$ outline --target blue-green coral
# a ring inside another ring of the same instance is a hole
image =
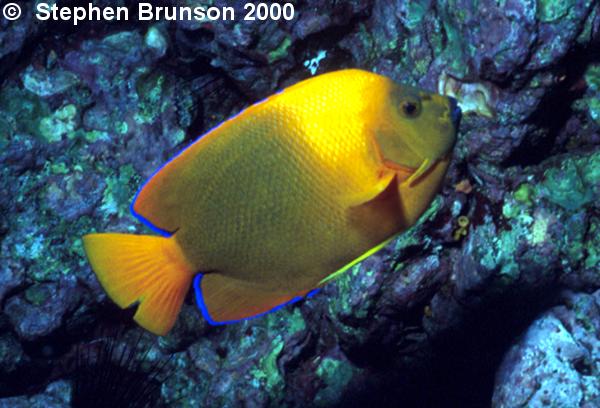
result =
[[[553,167],[546,170],[544,179],[541,184],[540,193],[545,197],[554,203],[568,210],[575,210],[591,202],[600,195],[600,151],[588,156],[579,158],[568,158],[562,161],[559,167]]]

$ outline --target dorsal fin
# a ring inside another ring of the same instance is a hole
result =
[[[180,185],[177,175],[179,169],[185,164],[188,148],[157,170],[144,184],[137,193],[130,207],[132,214],[150,228],[164,235],[170,235],[180,227],[179,206],[178,202],[181,198],[179,190]]]
[[[164,235],[170,235],[181,227],[183,217],[181,213],[186,207],[187,203],[192,203],[198,200],[204,191],[194,191],[189,188],[199,188],[215,177],[215,173],[227,158],[222,155],[228,143],[237,140],[237,144],[243,141],[235,135],[244,132],[248,123],[247,118],[255,116],[258,110],[265,109],[269,100],[276,99],[274,95],[251,106],[204,134],[157,170],[144,184],[139,190],[130,207],[132,214],[150,228]]]

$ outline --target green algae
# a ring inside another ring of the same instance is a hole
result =
[[[295,333],[306,329],[306,324],[305,320],[300,311],[301,309],[295,308],[290,316],[288,316],[288,321],[287,321],[289,333]]]
[[[351,268],[347,271],[339,276],[335,281],[340,294],[336,299],[332,299],[328,304],[329,313],[332,315],[340,314],[347,315],[351,314],[360,319],[367,317],[370,304],[370,300],[365,293],[364,299],[357,305],[351,304],[349,300],[352,299],[351,293],[356,290],[355,277],[363,272],[360,263]]]
[[[91,219],[85,215],[72,222],[61,220],[57,223],[48,221],[47,224],[52,226],[53,235],[64,237],[64,242],[50,241],[50,235],[42,233],[40,227],[31,228],[31,236],[27,236],[26,240],[16,245],[14,257],[33,261],[27,271],[27,275],[33,282],[41,282],[58,281],[60,277],[69,275],[76,271],[87,270],[87,264],[80,236],[93,230]]]
[[[439,14],[441,22],[440,30],[432,31],[431,43],[434,50],[434,55],[441,55],[448,63],[447,70],[457,77],[461,78],[466,76],[468,72],[467,55],[465,48],[463,36],[459,29],[457,24],[460,17],[453,12],[447,10],[454,10],[459,8],[453,8],[450,3],[439,9]]]
[[[365,59],[370,60],[376,56],[376,44],[378,40],[378,36],[374,35],[371,29],[367,27],[367,25],[361,22],[358,27],[358,32],[362,47],[363,51],[369,52]]]
[[[288,54],[288,50],[292,43],[291,37],[285,37],[278,46],[277,48],[268,53],[268,63],[272,63],[283,58]]]
[[[576,210],[593,201],[598,191],[600,183],[600,151],[587,157],[577,158],[568,158],[562,161],[559,168],[554,167],[547,169],[544,175],[544,179],[540,185],[540,193],[550,201],[568,210]]]
[[[514,255],[522,238],[529,235],[529,226],[518,223],[511,228],[513,229],[506,231],[501,231],[492,240],[490,248],[473,249],[481,254],[481,265],[490,270],[498,270],[500,282],[506,286],[518,279],[520,275],[520,269],[515,259]],[[485,251],[482,255],[480,251]]]
[[[298,308],[293,308],[290,313],[282,310],[277,313],[271,313],[264,317],[266,321],[266,333],[285,333],[285,339],[283,335],[278,335],[271,339],[268,347],[269,351],[265,356],[261,358],[254,368],[251,369],[252,381],[253,385],[258,388],[265,388],[272,395],[282,395],[285,382],[283,377],[277,365],[277,360],[285,344],[286,339],[300,331],[305,330],[306,326],[305,320]],[[256,337],[246,336],[240,340],[240,348],[249,350],[255,347]]]
[[[115,123],[115,129],[117,133],[122,135],[127,134],[129,130],[129,126],[127,122],[123,121],[119,121]]]
[[[60,175],[64,175],[69,173],[70,171],[65,162],[59,162],[57,163],[49,163],[49,170],[51,174]]]
[[[44,286],[39,284],[35,284],[27,289],[24,294],[27,301],[33,305],[39,306],[45,303],[48,299],[50,295],[48,288]]]
[[[585,246],[587,256],[584,262],[584,266],[589,269],[594,270],[595,269],[597,274],[600,274],[600,220],[596,217],[592,217],[590,221],[590,225],[588,233],[588,239]]]
[[[517,202],[510,200],[506,200],[503,205],[502,208],[502,214],[505,218],[509,219],[516,218],[522,212],[522,208]]]
[[[413,1],[408,3],[408,11],[405,24],[408,29],[412,30],[418,27],[421,23],[423,19],[426,15],[428,11],[428,5],[424,2]]]
[[[103,194],[102,203],[100,207],[106,216],[118,214],[119,216],[123,216],[128,212],[129,204],[133,196],[140,181],[140,177],[131,165],[125,165],[120,168],[117,176],[111,176],[106,179],[106,187]]]
[[[315,402],[316,406],[330,406],[334,403],[339,402],[345,391],[348,384],[355,374],[356,370],[347,360],[341,360],[329,357],[324,357],[320,362],[315,372],[323,382],[325,387],[319,390],[315,397]]]
[[[87,142],[92,143],[99,141],[109,141],[111,140],[110,136],[107,132],[95,130],[91,130],[93,131],[89,131],[83,132],[83,137]]]
[[[280,394],[284,386],[284,380],[277,366],[277,358],[284,346],[281,336],[277,336],[272,343],[271,351],[267,355],[260,359],[257,367],[251,370],[251,373],[257,382],[257,385],[260,384],[271,394]]]
[[[306,325],[304,318],[299,309],[295,307],[291,307],[276,313],[270,313],[265,316],[268,330],[275,332],[284,329],[286,333],[292,334],[305,329]]]
[[[582,218],[581,213],[577,213],[562,220],[565,226],[563,235],[561,238],[560,246],[563,254],[567,257],[570,265],[577,265],[585,257],[585,230],[586,224]],[[566,265],[564,269],[567,273],[571,271],[571,267]]]
[[[41,257],[46,251],[45,240],[43,234],[35,234],[30,237],[24,242],[16,244],[14,248],[16,256],[19,258],[30,260],[35,260]]]
[[[588,109],[590,116],[593,120],[599,124],[600,124],[600,100],[596,98],[590,98],[586,100]]]
[[[78,115],[78,111],[76,106],[72,104],[67,104],[53,113],[41,119],[39,126],[40,135],[48,142],[59,142],[65,135],[72,139],[78,124],[77,119]]]
[[[553,22],[566,17],[576,2],[575,0],[537,0],[537,16],[540,21],[548,23],[549,22]]]
[[[85,205],[84,200],[78,191],[78,184],[85,176],[85,165],[73,164],[69,155],[63,155],[60,160],[47,161],[42,168],[26,172],[19,177],[19,192],[14,198],[15,203],[37,203],[35,207],[25,205],[26,210],[17,217],[9,217],[9,230],[16,233],[9,235],[12,244],[8,247],[10,252],[6,255],[26,265],[26,273],[29,280],[40,282],[55,281],[84,265],[83,251],[78,250],[77,237],[91,229],[90,217],[75,215],[69,211],[77,211],[77,205]],[[32,140],[32,136],[16,134],[13,138],[22,146],[28,146]]]
[[[164,75],[156,74],[139,80],[137,84],[136,89],[139,99],[138,106],[138,112],[133,116],[137,124],[146,124],[155,122],[159,116],[164,110],[166,106],[162,103],[165,81]]]
[[[586,252],[591,259],[586,261],[586,267],[597,266],[598,259],[594,257],[596,252],[586,249],[590,242],[585,240],[585,233],[586,224],[580,209],[589,204],[599,194],[600,182],[600,153],[595,153],[587,156],[567,158],[554,167],[546,169],[543,180],[537,185],[522,183],[513,194],[507,196],[502,208],[502,215],[511,221],[510,229],[498,231],[493,239],[491,247],[486,251],[475,249],[480,253],[482,265],[491,270],[499,269],[503,281],[510,284],[520,276],[519,266],[514,262],[514,255],[522,242],[531,245],[544,245],[549,244],[548,249],[553,252],[545,254],[551,257],[559,255],[564,258],[565,274],[572,270],[568,265],[577,264],[583,260]],[[532,213],[533,203],[540,196],[570,212],[560,218],[545,208],[539,208]],[[565,232],[558,240],[554,239],[550,231],[552,224],[561,221],[565,226]],[[543,265],[544,259],[532,258],[532,263]],[[488,235],[493,233],[488,230]]]
[[[588,16],[585,22],[582,30],[577,39],[577,43],[584,45],[588,45],[592,40],[594,32],[594,23],[600,12],[600,9],[596,7],[592,9],[591,13]]]
[[[548,229],[550,220],[546,215],[542,214],[535,214],[534,221],[531,227],[531,232],[529,238],[528,236],[529,240],[532,245],[537,245],[542,244],[547,241],[548,237]]]
[[[536,192],[535,187],[527,183],[523,183],[515,190],[514,195],[515,200],[526,205],[531,206],[535,197]]]
[[[585,74],[584,72],[584,77],[586,82],[590,89],[596,91],[600,91],[600,64],[592,64],[587,68]]]
[[[589,89],[590,96],[583,99],[583,102],[587,108],[590,116],[597,124],[600,124],[600,64],[595,64],[588,67],[584,75],[584,77]]]
[[[28,66],[22,76],[23,84],[25,89],[39,96],[44,97],[50,96],[62,93],[66,91],[70,88],[79,83],[79,81],[76,75],[68,71],[57,68],[50,70],[40,69],[35,69],[31,66]]]
[[[173,354],[172,361],[172,366],[177,368],[166,380],[161,390],[161,394],[170,407],[201,407],[205,405],[206,399],[206,394],[214,380],[215,376],[219,376],[223,361],[214,350],[214,340],[205,336],[199,338],[186,349],[186,351]],[[212,401],[213,406],[217,401]],[[219,406],[225,406],[225,404],[220,404]]]
[[[15,133],[24,133],[42,138],[40,131],[40,119],[50,114],[50,110],[47,104],[39,98],[34,93],[12,86],[6,86],[0,93],[0,116],[4,126],[0,129],[0,133],[7,139]]]

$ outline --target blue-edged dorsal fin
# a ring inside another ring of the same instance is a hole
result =
[[[177,161],[181,155],[168,162],[160,168],[145,182],[136,195],[131,204],[130,210],[132,214],[146,225],[155,231],[168,236],[180,227],[180,221],[178,209],[181,197],[178,200],[178,195],[177,191],[179,187],[177,180]]]
[[[247,133],[248,126],[252,126],[256,122],[255,117],[257,112],[269,107],[268,102],[278,97],[274,95],[251,106],[212,129],[185,148],[156,171],[144,184],[138,192],[131,205],[131,213],[152,229],[164,235],[169,235],[181,227],[182,222],[185,218],[183,213],[200,200],[204,199],[209,185],[215,178],[215,173],[225,168],[228,163],[236,160],[232,153],[231,144],[238,146],[236,153],[240,154],[245,148],[241,143],[252,144],[252,138],[239,138],[240,134]],[[254,117],[254,121],[247,120]]]

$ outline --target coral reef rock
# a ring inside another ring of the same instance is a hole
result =
[[[120,311],[103,292],[85,258],[80,236],[93,231],[150,232],[129,214],[129,205],[139,187],[158,167],[201,134],[250,104],[311,75],[354,66],[383,74],[397,81],[454,95],[465,110],[451,168],[442,191],[418,224],[312,297],[260,318],[226,326],[208,326],[189,295],[174,330],[162,339],[146,335],[138,345],[140,361],[168,361],[159,403],[174,407],[199,406],[463,406],[514,405],[599,406],[598,362],[600,259],[600,4],[596,1],[511,0],[507,1],[389,0],[297,0],[292,21],[114,22],[87,21],[77,26],[37,21],[28,2],[19,21],[0,20],[0,293],[0,406],[64,406],[70,399],[73,350],[115,326],[137,333],[131,310]],[[244,2],[215,0],[209,4],[233,5],[241,16]],[[188,0],[160,2],[166,5],[201,5]],[[93,2],[136,7],[137,1]],[[564,303],[564,290],[573,291]]]

